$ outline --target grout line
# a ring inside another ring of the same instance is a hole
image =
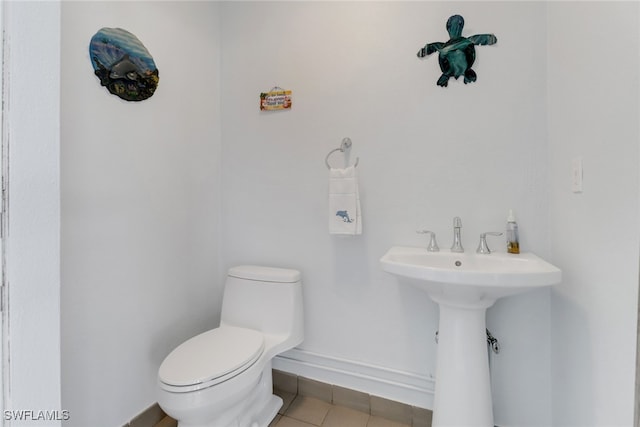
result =
[[[366,414],[410,426],[414,425],[427,427],[431,425],[432,411],[361,392],[303,377],[282,371],[274,370],[274,394],[279,390],[286,393],[294,394],[294,399],[298,396],[311,397],[325,402],[333,406],[346,408]],[[289,392],[278,388],[280,381],[286,382],[285,386],[292,390],[294,376],[296,381],[296,393]],[[336,403],[335,394],[336,390],[340,390],[346,395],[341,397],[339,403]],[[363,410],[362,399],[365,395],[367,410]],[[285,417],[291,405],[282,412]],[[349,398],[349,392],[353,394]]]

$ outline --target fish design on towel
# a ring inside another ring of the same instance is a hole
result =
[[[331,168],[329,172],[329,208],[328,212],[329,220],[329,233],[340,235],[358,235],[362,234],[362,219],[358,186],[357,174],[354,166],[350,166],[344,169],[337,169]]]
[[[342,218],[343,222],[348,222],[350,223],[354,221],[349,217],[348,211],[344,210],[342,210],[336,212],[336,216]]]

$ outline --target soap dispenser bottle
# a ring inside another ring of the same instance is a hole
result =
[[[516,223],[514,214],[513,210],[509,210],[506,227],[507,252],[513,254],[520,254],[519,245],[518,224]]]

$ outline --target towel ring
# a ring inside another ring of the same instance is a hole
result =
[[[350,149],[352,145],[352,140],[351,142],[350,138],[347,137],[342,140],[340,147],[332,150],[328,153],[325,159],[325,163],[328,169],[332,169],[328,161],[331,154],[332,154],[337,151],[344,152],[349,149]],[[355,162],[353,167],[357,167],[359,161],[359,157],[357,157]]]

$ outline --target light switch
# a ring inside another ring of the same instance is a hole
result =
[[[582,158],[578,157],[571,160],[571,190],[575,193],[583,193],[583,171]]]

